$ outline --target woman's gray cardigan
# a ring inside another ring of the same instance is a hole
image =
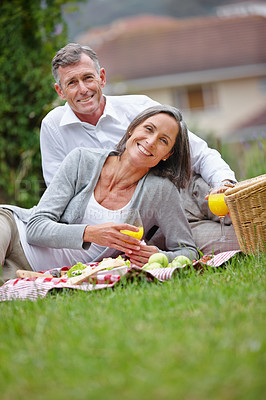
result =
[[[14,206],[7,206],[23,220],[27,222],[27,239],[30,244],[45,247],[83,249],[89,248],[90,243],[83,243],[83,235],[86,225],[80,223],[84,215],[88,201],[93,192],[106,159],[109,155],[116,154],[108,150],[98,149],[76,148],[65,158],[56,174],[40,200],[37,206],[29,210],[24,209]],[[131,207],[139,209],[144,228],[144,240],[148,230],[155,225],[159,227],[165,238],[165,249],[160,249],[171,260],[179,255],[185,255],[192,259],[197,258],[197,252],[190,228],[181,203],[179,192],[175,186],[168,179],[155,176],[150,172],[139,181],[132,198]],[[116,250],[108,247],[95,261],[107,257],[115,257],[120,253]]]

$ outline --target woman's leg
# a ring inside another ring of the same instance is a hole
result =
[[[20,242],[19,234],[15,220],[12,211],[6,209],[0,208],[0,264],[2,267],[2,273],[0,273],[0,282],[3,283],[8,280],[16,278],[16,271],[19,269],[32,270],[26,258]]]

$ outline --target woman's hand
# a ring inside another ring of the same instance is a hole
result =
[[[140,248],[141,249],[136,252],[134,251],[130,254],[125,253],[132,263],[140,267],[141,267],[148,262],[149,258],[152,254],[158,253],[158,248],[155,246],[150,246],[145,244],[141,244],[141,242],[139,246]]]
[[[120,232],[122,230],[128,230],[138,232],[138,228],[132,225],[126,224],[119,224],[111,222],[95,225],[87,225],[84,231],[83,238],[83,242],[92,242],[99,245],[113,248],[125,253],[130,257],[131,253],[140,251],[140,241],[134,238]]]

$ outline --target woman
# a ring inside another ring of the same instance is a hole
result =
[[[74,264],[79,261],[84,262],[98,261],[106,257],[115,257],[124,252],[135,265],[143,266],[152,254],[162,250],[170,261],[178,255],[185,255],[192,259],[197,258],[197,252],[186,217],[182,208],[178,188],[185,187],[190,175],[190,156],[186,124],[182,120],[180,112],[175,107],[158,105],[147,109],[134,119],[115,151],[96,149],[77,148],[66,157],[57,173],[36,207],[28,210],[13,206],[3,206],[1,213],[7,214],[4,221],[0,217],[0,225],[6,227],[8,218],[9,226],[13,224],[13,238],[10,242],[0,243],[4,280],[14,277],[16,269],[25,269],[42,270]],[[164,236],[165,244],[164,248],[159,249],[119,232],[126,229],[137,232],[139,228],[116,221],[121,209],[137,208],[142,218],[144,230],[144,242],[151,228],[158,226]],[[20,259],[14,262],[10,253],[10,246],[15,248],[15,257]],[[20,241],[24,250],[21,255]]]

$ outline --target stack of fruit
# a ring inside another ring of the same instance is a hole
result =
[[[161,268],[174,267],[184,268],[186,266],[190,266],[192,265],[192,261],[188,258],[185,256],[180,255],[175,258],[169,263],[166,255],[162,253],[156,253],[149,257],[148,263],[146,263],[143,267],[144,270],[148,270]]]

